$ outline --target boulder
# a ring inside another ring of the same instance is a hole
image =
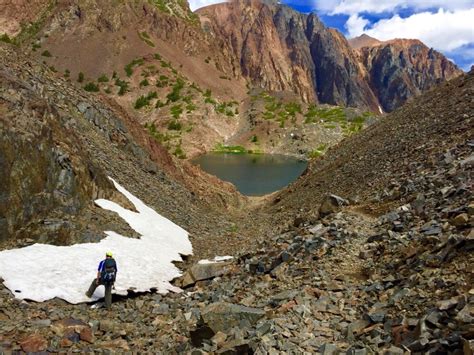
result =
[[[27,353],[33,352],[40,352],[46,350],[48,346],[48,343],[45,338],[38,334],[33,334],[27,336],[22,339],[21,339],[19,343],[22,350]]]
[[[265,315],[265,311],[261,309],[248,307],[224,302],[218,302],[210,305],[205,308],[202,313],[202,317],[204,321],[214,332],[225,331],[233,327],[238,326],[243,322],[247,322],[252,325]]]
[[[337,212],[341,207],[349,204],[347,200],[343,198],[336,195],[330,194],[324,198],[319,209],[319,214],[323,217],[335,212]]]
[[[222,261],[222,262],[218,262],[198,263],[194,265],[189,269],[186,272],[177,282],[178,286],[185,287],[195,284],[198,280],[199,281],[210,279],[215,277],[220,276],[230,271],[231,261]]]

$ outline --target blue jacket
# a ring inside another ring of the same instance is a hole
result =
[[[98,271],[102,273],[104,271],[105,265],[105,261],[108,259],[105,259],[100,262],[98,267]],[[117,264],[115,261],[115,269],[116,273],[118,271]]]

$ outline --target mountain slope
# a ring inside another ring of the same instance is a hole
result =
[[[0,45],[0,79],[2,83],[0,93],[1,127],[0,141],[1,185],[0,223],[2,240],[6,245],[37,241],[61,245],[100,240],[105,229],[116,229],[134,235],[114,214],[102,211],[93,204],[96,198],[112,199],[129,206],[108,180],[110,175],[160,213],[189,230],[195,237],[194,247],[206,254],[206,248],[201,242],[204,237],[229,227],[227,216],[233,207],[239,207],[241,199],[233,188],[187,164],[178,163],[128,115],[115,102],[107,103],[108,98],[89,94],[54,75],[48,68],[24,57],[8,46]]]
[[[449,161],[450,152],[455,151],[464,158],[471,159],[472,135],[474,124],[472,95],[474,90],[474,71],[462,76],[424,94],[419,98],[381,119],[364,131],[347,139],[328,151],[324,157],[315,160],[302,178],[286,190],[276,195],[273,200],[275,204],[269,208],[276,218],[280,218],[278,211],[292,211],[297,214],[297,209],[302,208],[309,215],[317,215],[318,204],[327,193],[335,193],[363,205],[373,204],[375,211],[384,211],[384,204],[399,203],[414,200],[413,191],[422,191],[418,186],[429,174],[436,174],[437,168],[444,169],[444,157]]]

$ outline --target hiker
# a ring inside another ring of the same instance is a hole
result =
[[[116,274],[118,270],[117,265],[115,261],[112,257],[112,253],[107,251],[106,255],[106,259],[102,260],[99,265],[98,269],[97,276],[92,282],[88,290],[85,295],[90,298],[93,294],[96,289],[99,285],[105,285],[105,304],[106,308],[110,308],[112,301],[112,295],[111,291],[116,278]]]

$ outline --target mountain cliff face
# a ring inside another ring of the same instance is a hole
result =
[[[463,73],[456,66],[440,53],[428,47],[418,40],[407,40],[397,39],[386,42],[373,43],[359,49],[360,57],[369,74],[370,85],[376,93],[380,103],[384,110],[389,112],[399,107],[411,97],[417,96],[443,81],[451,79]]]
[[[377,109],[377,101],[364,78],[366,76],[365,69],[357,63],[357,58],[343,36],[325,27],[315,15],[308,16],[276,3],[247,0],[214,5],[198,10],[204,30],[221,43],[223,48],[234,55],[243,76],[256,86],[275,91],[291,91],[299,93],[305,101],[309,101],[347,106],[357,106],[363,108]]]
[[[270,1],[243,0],[214,5],[198,10],[204,29],[221,42],[226,51],[232,52],[237,59],[242,75],[254,85],[272,90],[290,90],[298,93],[307,101],[372,109],[378,112],[381,105],[385,111],[391,111],[404,103],[407,99],[428,89],[439,81],[448,80],[462,73],[457,67],[440,54],[428,48],[419,41],[393,41],[382,46],[365,49],[368,44],[372,46],[384,43],[367,36],[348,42],[338,31],[326,28],[315,14],[306,15],[297,12],[286,6]],[[351,49],[351,44],[358,48],[362,47],[359,51]]]

